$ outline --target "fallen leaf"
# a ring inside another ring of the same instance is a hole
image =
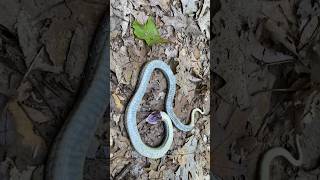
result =
[[[34,171],[36,167],[32,166],[28,166],[26,170],[19,171],[14,165],[10,171],[10,178],[11,176],[10,180],[30,180],[32,176],[33,172]]]
[[[16,130],[17,132],[21,137],[17,137],[17,144],[19,144],[20,148],[15,148],[16,154],[17,152],[19,157],[23,159],[30,161],[34,161],[34,163],[38,162],[42,162],[43,158],[45,158],[46,152],[47,154],[47,149],[46,145],[44,141],[39,135],[35,134],[33,125],[31,121],[28,116],[20,106],[17,101],[13,100],[11,100],[8,104],[8,109],[11,114],[12,114],[15,125]]]
[[[36,122],[38,123],[42,123],[50,121],[50,120],[49,116],[48,116],[44,114],[40,111],[31,107],[25,106],[27,105],[22,105],[23,108],[31,119]]]
[[[190,16],[185,15],[179,10],[172,6],[171,8],[173,12],[173,15],[171,16],[166,16],[164,15],[161,19],[165,24],[167,26],[172,26],[175,30],[176,31],[181,31],[183,32],[192,34],[193,38],[195,36],[201,35],[201,31],[200,31],[198,26],[194,20],[193,17],[188,17]]]
[[[168,59],[177,57],[178,53],[177,48],[173,47],[168,47],[165,49],[165,53]]]
[[[196,161],[195,156],[199,152],[196,152],[200,150],[198,146],[198,142],[195,136],[194,135],[190,137],[189,137],[187,141],[182,148],[175,151],[173,153],[171,156],[179,162],[179,167],[174,174],[176,180],[177,179],[190,179],[189,175],[191,175],[193,180],[194,179],[204,179],[203,176],[203,167],[201,166],[207,166],[201,161]],[[165,176],[170,176],[167,174],[165,174]],[[168,177],[163,177],[166,178]]]
[[[160,162],[160,159],[149,159],[150,165],[150,169],[153,170],[157,170],[158,167]]]
[[[122,37],[124,37],[126,33],[129,26],[130,18],[129,16],[131,13],[133,7],[131,2],[129,4],[127,0],[121,0],[119,1],[115,1],[115,2],[111,4],[112,8],[110,8],[110,28],[111,32],[115,32],[117,27],[118,26],[120,25],[122,32]],[[117,18],[114,17],[121,17],[121,19]],[[134,4],[136,4],[135,2]]]
[[[198,24],[200,28],[201,32],[203,32],[208,39],[210,39],[210,12],[207,12],[206,14],[200,17],[197,21]]]
[[[160,177],[160,172],[158,171],[151,170],[149,173],[149,179],[159,179],[160,178],[159,175]]]
[[[195,13],[196,12],[198,8],[196,4],[196,0],[181,0],[183,11],[183,13],[187,15],[191,15]]]
[[[113,114],[112,116],[113,122],[114,120],[117,126],[120,120],[121,115],[119,114]]]
[[[19,102],[22,102],[29,98],[30,94],[31,96],[32,85],[30,81],[23,81],[18,88],[17,93],[18,91],[18,96],[17,98]]]
[[[17,22],[17,17],[22,10],[21,7],[21,2],[17,1],[7,0],[2,0],[0,3],[1,10],[0,13],[1,21],[0,19],[0,24],[8,28],[11,32],[15,32],[16,30],[15,26],[14,26]]]
[[[45,44],[46,51],[48,52],[50,59],[55,66],[64,66],[66,59],[71,39],[73,35],[72,28],[73,30],[73,24],[71,20],[57,20],[55,19],[50,25],[49,29],[43,33],[41,40],[43,44]]]
[[[85,66],[87,61],[88,55],[88,48],[87,44],[89,43],[88,34],[86,27],[82,26],[79,25],[75,30],[71,40],[69,50],[67,56],[65,68],[66,73],[68,74],[70,79],[79,78],[84,69]]]
[[[157,6],[157,5],[161,7],[161,9],[165,10],[165,11],[169,10],[170,5],[169,7],[170,0],[159,0],[161,1],[157,0],[150,0],[150,5],[153,6]]]
[[[210,0],[204,0],[202,6],[201,5],[201,9],[198,10],[196,17],[198,19],[200,17],[204,16],[204,14],[208,11],[210,11]]]
[[[165,43],[169,42],[169,41],[161,37],[157,28],[154,22],[153,18],[149,17],[146,23],[145,24],[141,24],[137,21],[135,20],[132,25],[134,32],[135,35],[138,39],[145,40],[148,46],[152,46],[152,45]]]
[[[196,60],[197,59],[198,60],[199,59],[201,54],[200,55],[200,50],[197,48],[195,48],[193,54]]]
[[[187,27],[188,25],[187,20],[188,22],[188,18],[180,11],[173,7],[172,6],[173,16],[164,16],[162,17],[162,21],[168,26],[173,26],[176,31],[181,30]]]
[[[194,79],[191,74],[191,67],[194,67],[194,65],[191,59],[192,59],[187,53],[187,49],[181,49],[179,53],[179,63],[176,68],[177,73],[176,75],[177,85],[181,88],[178,90],[176,90],[184,96],[186,96],[188,101],[191,102],[194,96],[191,94],[188,93],[194,93],[194,92],[196,88],[196,84],[191,81],[190,80]]]
[[[302,48],[307,43],[311,41],[313,39],[311,39],[314,34],[314,33],[317,29],[317,27],[319,23],[318,17],[316,16],[313,17],[309,20],[311,21],[308,21],[305,27],[304,27],[300,37],[299,46],[298,44],[298,49]]]
[[[123,108],[123,104],[122,104],[120,99],[119,98],[116,94],[112,94],[112,96],[116,105],[116,107],[117,109],[122,110]]]
[[[30,65],[33,59],[37,53],[39,47],[39,43],[37,41],[37,36],[35,31],[32,26],[31,22],[31,18],[29,14],[26,11],[22,10],[21,10],[17,20],[17,30],[19,39],[19,43],[21,46],[23,53],[25,57],[25,61],[27,66],[31,66]]]

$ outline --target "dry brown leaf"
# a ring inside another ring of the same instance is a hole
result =
[[[33,126],[30,120],[18,103],[19,102],[14,101],[10,101],[8,105],[8,111],[12,113],[14,120],[16,124],[16,128],[18,133],[22,135],[23,135],[24,141],[23,139],[24,145],[38,146],[36,145],[39,145],[41,141],[42,143],[42,139],[33,132]]]
[[[311,41],[312,36],[314,33],[319,23],[318,17],[317,16],[313,16],[315,17],[312,17],[308,23],[303,30],[301,35],[300,38],[299,44],[298,47],[299,49],[303,47],[304,45],[310,41]]]
[[[123,46],[122,46],[118,52],[115,52],[115,51],[111,53],[111,60],[110,67],[111,71],[115,72],[117,79],[120,82],[118,83],[126,84],[130,84],[130,81],[126,81],[128,80],[128,75],[127,78],[125,77],[126,73],[131,72],[131,67],[127,64],[129,64],[130,60],[127,50],[127,47]]]
[[[209,38],[210,40],[210,12],[208,11],[207,13],[200,17],[199,17],[197,21],[199,26],[202,33],[204,33],[208,40]]]
[[[17,133],[22,137],[17,139],[20,141],[22,147],[24,147],[30,151],[27,152],[22,149],[17,149],[17,151],[23,151],[22,156],[27,156],[21,158],[27,158],[27,159],[31,158],[32,160],[34,159],[37,161],[42,158],[46,153],[47,149],[44,140],[33,131],[33,125],[27,114],[26,114],[20,106],[17,101],[13,100],[11,100],[8,104],[8,109],[11,114],[12,114],[16,129]]]
[[[195,13],[198,9],[196,2],[198,1],[194,0],[181,0],[183,11],[183,13],[187,15],[191,15]]]
[[[65,69],[66,73],[68,73],[70,79],[77,78],[79,78],[84,69],[85,66],[87,61],[88,55],[88,46],[86,45],[89,41],[88,36],[88,31],[85,26],[78,25],[74,32],[74,35],[73,35],[71,40],[66,62]]]
[[[160,173],[162,172],[158,171],[151,170],[149,173],[149,179],[160,179]]]
[[[179,11],[173,7],[172,7],[174,14],[173,16],[164,16],[161,18],[164,23],[168,26],[173,26],[176,31],[183,30],[187,27],[188,23],[187,25],[188,18]]]
[[[199,149],[198,142],[194,134],[193,136],[189,137],[187,143],[186,142],[182,148],[175,151],[174,150],[173,155],[170,156],[175,160],[176,159],[179,163],[179,167],[175,173],[174,174],[175,179],[186,179],[190,178],[189,175],[190,173],[193,179],[204,179],[203,168],[207,166],[204,162],[200,161],[196,161],[195,156],[196,155],[200,153],[198,151],[202,152],[201,151],[203,150]],[[168,177],[172,176],[166,173],[164,175],[165,178],[170,178]]]
[[[128,163],[129,165],[130,160],[129,162],[126,158],[116,157],[118,158],[114,158],[112,161],[110,169],[111,174],[113,177],[118,173],[116,172],[120,172]]]
[[[112,96],[116,105],[116,108],[120,110],[124,109],[123,108],[123,104],[121,102],[120,97],[119,99],[118,95],[114,94],[112,94]]]
[[[120,120],[121,115],[119,114],[112,114],[112,120],[115,121],[116,125],[118,125],[118,123]]]
[[[40,123],[42,123],[50,121],[50,120],[49,116],[48,116],[44,114],[40,111],[31,107],[25,106],[27,105],[22,105],[22,107],[26,112],[31,119],[35,122]]]
[[[2,17],[0,20],[0,24],[6,27],[12,32],[13,32],[16,30],[15,25],[17,22],[17,18],[16,18],[21,10],[22,12],[21,6],[21,2],[17,1],[7,0],[2,0],[0,3],[1,10],[0,13],[0,17]]]
[[[73,21],[69,20],[58,20],[54,19],[48,30],[43,35],[41,40],[45,45],[47,53],[48,52],[50,59],[54,65],[60,67],[64,65],[66,60],[68,50],[71,39],[73,35],[74,34],[70,31],[73,25]]]
[[[177,85],[181,88],[177,91],[187,98],[189,102],[192,102],[193,96],[194,93],[196,88],[196,84],[190,81],[190,79],[194,79],[193,78],[191,74],[191,68],[194,67],[193,63],[190,61],[192,61],[192,57],[189,56],[186,49],[182,49],[179,53],[179,63],[176,69],[177,71],[176,77],[177,81]]]
[[[166,11],[169,10],[170,5],[169,7],[170,0],[150,0],[150,4],[151,6],[155,6],[159,5],[162,9]]]
[[[31,180],[32,174],[36,167],[32,166],[28,166],[26,170],[19,171],[15,166],[10,170],[10,180]]]
[[[195,58],[195,59],[199,60],[201,53],[200,55],[200,50],[197,48],[195,48],[193,52],[193,54]]]
[[[22,83],[21,81],[20,87],[19,85],[17,92],[18,90],[18,98],[17,98],[19,102],[23,102],[24,100],[28,99],[31,94],[30,93],[32,89],[32,85],[30,81],[23,81]]]
[[[30,14],[24,10],[21,10],[17,20],[17,28],[19,39],[19,43],[21,46],[23,53],[25,57],[25,61],[27,66],[29,67],[34,58],[37,53],[39,47],[39,43],[37,41],[37,35],[33,27],[32,26]]]

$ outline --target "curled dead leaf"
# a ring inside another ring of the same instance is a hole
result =
[[[118,95],[114,94],[112,94],[112,96],[116,105],[116,108],[120,110],[124,109],[123,108],[123,104],[121,102],[120,97],[119,99]]]
[[[33,131],[34,128],[32,122],[29,118],[29,117],[22,108],[17,101],[13,100],[11,100],[8,104],[8,109],[11,114],[12,114],[16,129],[17,133],[20,135],[17,139],[17,145],[19,145],[19,148],[15,148],[15,154],[16,152],[18,157],[27,161],[31,162],[35,164],[42,162],[45,157],[47,152],[47,148],[45,143],[43,139]]]

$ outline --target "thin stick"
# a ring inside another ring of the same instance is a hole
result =
[[[130,163],[126,165],[114,179],[117,180],[124,179],[124,176],[127,175],[131,168],[131,163]]]

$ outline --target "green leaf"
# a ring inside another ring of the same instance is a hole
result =
[[[148,46],[153,46],[151,45],[165,43],[169,42],[168,40],[161,37],[159,32],[154,22],[153,18],[149,17],[148,17],[147,21],[145,24],[141,24],[137,21],[135,20],[132,25],[132,26],[134,30],[133,32],[134,34],[138,39],[145,40]]]

